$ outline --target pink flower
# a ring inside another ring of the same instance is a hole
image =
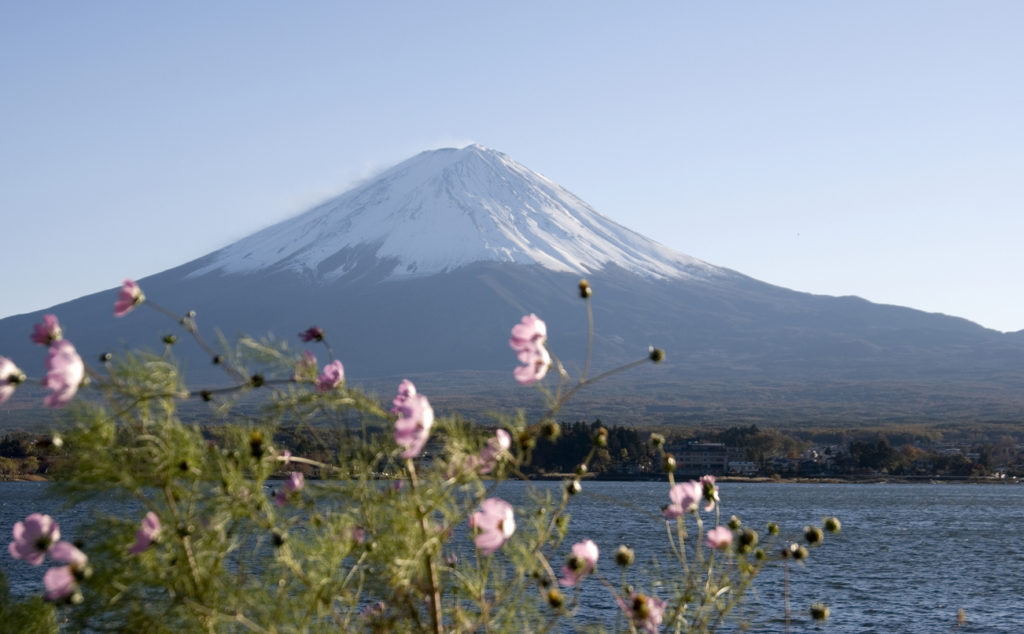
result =
[[[484,474],[490,473],[497,465],[498,460],[501,454],[508,452],[511,446],[511,438],[509,433],[503,429],[498,429],[493,437],[488,440],[486,446],[481,450],[477,461],[479,473]]]
[[[42,345],[48,345],[62,338],[62,330],[55,315],[49,314],[45,314],[41,323],[34,324],[34,330],[31,338],[33,342]]]
[[[513,327],[511,331],[510,345],[513,350],[519,350],[532,343],[541,342],[545,341],[547,335],[546,328],[546,324],[534,314],[522,317],[521,322]]]
[[[332,390],[344,382],[344,371],[342,363],[337,360],[325,365],[317,380],[317,390],[323,392],[327,392]]]
[[[715,477],[712,475],[706,475],[701,477],[700,481],[702,496],[706,503],[704,507],[705,512],[714,509],[716,503],[719,502],[718,488],[715,483]]]
[[[323,329],[315,325],[299,334],[300,339],[305,342],[311,342],[315,341],[319,342],[323,341],[325,334]]]
[[[588,539],[574,545],[566,564],[562,569],[562,577],[558,582],[564,586],[573,586],[578,584],[584,577],[592,572],[598,560],[599,552],[597,545],[593,541]]]
[[[518,360],[522,364],[514,369],[514,377],[517,382],[523,385],[528,385],[540,380],[545,376],[551,364],[550,354],[541,342],[533,347],[523,349],[518,351]]]
[[[114,317],[122,317],[126,315],[145,300],[145,297],[137,283],[127,278],[123,283],[114,306]]]
[[[288,499],[300,491],[304,488],[304,475],[300,472],[291,472],[288,479],[284,483],[281,489],[275,497],[275,505],[282,506],[287,503]]]
[[[84,571],[88,561],[85,554],[69,542],[61,541],[56,544],[50,549],[50,553],[54,560],[67,563],[70,565],[50,568],[44,575],[43,580],[46,591],[44,598],[51,601],[67,598],[77,591],[77,580]]]
[[[667,605],[666,601],[634,592],[630,596],[628,602],[620,597],[615,598],[620,608],[631,621],[636,628],[644,629],[650,634],[656,634],[662,622],[664,612]]]
[[[404,447],[405,451],[400,454],[402,458],[412,458],[419,455],[425,444],[434,421],[434,413],[427,398],[423,395],[414,393],[415,389],[411,382],[403,381],[399,388],[399,394],[395,401],[395,410],[398,415],[395,425],[395,441],[400,447]],[[403,388],[413,390],[399,403],[399,399],[402,395]]]
[[[77,583],[73,572],[71,566],[63,566],[59,567],[51,567],[44,575],[43,580],[46,591],[43,597],[49,601],[53,601],[63,599],[72,595],[77,588]]]
[[[719,526],[708,531],[705,537],[705,543],[709,548],[716,549],[723,549],[727,548],[731,545],[733,537],[732,531],[728,528],[724,526]]]
[[[70,564],[73,569],[80,569],[84,568],[88,560],[87,556],[84,553],[71,543],[66,541],[59,541],[50,548],[50,556],[56,561]]]
[[[151,511],[146,514],[141,523],[141,527],[136,533],[136,540],[134,544],[130,549],[130,553],[134,554],[138,554],[149,548],[158,538],[161,531],[161,524],[159,518],[154,512]]]
[[[519,361],[522,365],[514,370],[514,376],[518,383],[525,385],[535,382],[543,378],[551,364],[551,357],[545,346],[546,338],[546,324],[533,314],[522,317],[520,323],[512,328],[509,344],[511,348],[517,352]]]
[[[48,515],[33,513],[26,517],[24,521],[15,522],[12,531],[13,540],[9,545],[9,552],[13,558],[23,560],[32,565],[40,565],[43,561],[47,552],[60,538],[59,525]]]
[[[406,401],[409,398],[416,395],[416,388],[414,384],[407,379],[403,379],[398,388],[396,397],[393,400],[393,407],[391,412],[397,414],[399,413],[399,409]]]
[[[696,481],[682,482],[671,487],[669,496],[672,503],[663,509],[663,515],[668,519],[675,519],[687,513],[696,511],[702,495],[700,484]]]
[[[304,356],[301,360],[297,362],[291,380],[294,382],[312,382],[317,380],[317,363],[316,356],[311,352],[305,351]]]
[[[0,403],[4,402],[13,394],[15,387],[26,379],[25,375],[12,361],[5,357],[0,356]]]
[[[483,555],[490,555],[499,549],[515,532],[514,508],[507,502],[499,498],[487,498],[481,504],[481,510],[472,514],[469,519],[469,526],[477,532],[474,542]]]
[[[43,386],[53,392],[44,398],[44,405],[48,407],[63,407],[73,398],[84,378],[85,369],[84,364],[73,346],[69,341],[63,339],[53,343],[50,347],[45,363],[47,371],[43,381]]]

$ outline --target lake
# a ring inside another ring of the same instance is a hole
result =
[[[792,632],[939,632],[1016,633],[1024,630],[1024,486],[1005,484],[892,484],[726,483],[720,485],[723,523],[732,513],[762,533],[766,521],[778,521],[783,535],[797,540],[806,524],[819,524],[824,517],[835,515],[843,522],[839,535],[826,534],[824,547],[813,550],[806,566],[791,566]],[[601,550],[600,570],[610,579],[618,579],[611,557],[620,543],[634,548],[641,563],[654,554],[664,557],[665,529],[658,509],[669,501],[665,482],[587,482],[570,507],[572,521],[569,542],[592,538]],[[73,526],[87,517],[85,509],[63,509],[60,501],[46,496],[47,483],[0,483],[0,529],[8,540],[11,525],[33,511],[52,514],[60,523],[65,537],[73,537]],[[750,632],[782,632],[782,568],[773,567],[759,578],[754,603],[759,609]],[[3,567],[15,595],[42,592],[41,571],[3,554]],[[606,590],[597,582],[583,585],[581,614],[611,623],[616,611]],[[808,618],[807,606],[819,601],[831,607],[831,618],[823,629]],[[503,482],[498,495],[515,504],[526,493],[523,482]],[[966,622],[957,626],[957,612],[963,608]],[[538,487],[561,487],[559,482],[538,482]],[[562,561],[552,561],[557,571]]]

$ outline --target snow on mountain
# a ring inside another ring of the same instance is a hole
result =
[[[607,219],[564,188],[497,152],[475,144],[464,148],[427,151],[398,164],[372,180],[295,217],[260,231],[205,257],[187,277],[192,278],[215,272],[236,273],[291,271],[329,282],[366,263],[367,255],[390,265],[390,278],[409,278],[449,271],[478,261],[536,264],[553,271],[588,274],[612,265],[652,279],[706,278],[726,275],[730,272],[672,250]]]

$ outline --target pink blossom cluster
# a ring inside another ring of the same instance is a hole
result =
[[[291,472],[288,478],[284,483],[281,489],[275,496],[275,505],[282,506],[286,504],[289,499],[293,497],[304,488],[304,475],[300,472]]]
[[[644,630],[650,634],[656,634],[660,627],[667,604],[666,601],[638,593],[633,591],[627,600],[620,597],[616,599],[620,608],[630,620],[635,628]]]
[[[43,315],[42,322],[35,324],[31,336],[32,341],[38,344],[48,346],[48,353],[45,361],[46,373],[41,384],[52,392],[44,398],[44,405],[48,407],[62,407],[68,404],[76,394],[85,377],[85,366],[72,343],[65,339],[57,317],[51,314]],[[11,397],[16,386],[26,380],[26,376],[10,359],[0,356],[0,404]]]
[[[404,458],[413,458],[419,455],[425,445],[434,422],[434,412],[426,396],[417,393],[415,385],[405,378],[400,384],[396,396],[393,400],[392,413],[399,415],[395,423],[395,440],[397,444],[405,449],[400,455]]]
[[[469,519],[469,526],[475,532],[474,543],[483,555],[489,555],[495,552],[514,534],[516,527],[513,506],[500,498],[486,498],[481,504],[480,510],[472,514]]]
[[[705,502],[704,511],[711,511],[719,500],[718,491],[714,476],[706,475],[698,481],[692,481],[676,484],[670,488],[669,496],[671,503],[661,510],[667,519],[675,519],[687,513],[695,513],[701,500]]]
[[[497,429],[494,436],[490,437],[487,441],[485,445],[477,455],[468,457],[466,461],[466,465],[469,469],[477,472],[481,474],[490,474],[497,466],[499,461],[503,455],[507,454],[511,446],[511,436],[505,429]]]
[[[9,544],[9,552],[12,557],[36,566],[41,565],[48,554],[54,561],[68,565],[51,567],[44,575],[43,580],[46,591],[44,598],[52,601],[71,597],[78,589],[78,581],[87,575],[88,557],[70,542],[60,540],[61,533],[58,525],[50,515],[34,513],[15,523],[12,530],[13,539]]]
[[[551,364],[551,358],[545,344],[547,335],[546,324],[534,314],[522,317],[521,322],[512,328],[509,344],[512,349],[517,352],[518,358],[521,365],[514,370],[514,377],[519,384],[527,385],[540,380],[545,376]]]
[[[336,388],[344,382],[344,368],[340,361],[336,360],[324,366],[316,382],[318,391],[324,392],[328,392]]]

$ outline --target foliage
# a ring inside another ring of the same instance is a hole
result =
[[[321,371],[311,353],[297,354],[282,341],[246,339],[215,352],[199,335],[194,313],[176,316],[146,299],[137,285],[126,281],[117,300],[118,317],[143,304],[174,316],[234,382],[229,387],[194,389],[185,384],[172,353],[177,338],[168,335],[162,354],[136,352],[102,358],[102,370],[88,368],[93,398],[73,401],[76,428],[59,439],[65,458],[56,468],[58,492],[71,501],[120,499],[122,512],[78,529],[83,551],[63,540],[48,516],[30,516],[12,532],[20,558],[43,554],[68,566],[53,566],[44,577],[48,601],[2,599],[0,615],[28,631],[55,631],[59,620],[71,631],[213,632],[418,631],[545,631],[573,627],[706,632],[742,621],[742,599],[765,565],[799,565],[822,540],[822,529],[810,527],[801,542],[783,542],[770,527],[761,535],[735,518],[723,523],[715,478],[677,483],[660,435],[642,443],[635,431],[582,423],[559,425],[554,416],[580,390],[619,371],[664,358],[660,349],[608,373],[572,378],[548,348],[545,324],[531,314],[513,329],[510,344],[522,364],[514,376],[522,383],[540,385],[550,408],[536,422],[521,414],[503,416],[498,430],[484,430],[455,417],[435,418],[426,398],[404,380],[390,409],[348,384],[323,331],[314,327],[301,334],[304,342],[323,346],[331,360]],[[568,546],[571,503],[589,469],[636,456],[664,464],[667,475],[665,518],[667,556],[650,569],[635,569],[635,554],[624,545],[612,558],[622,571],[617,582],[607,577],[595,545],[587,539],[573,545],[564,565],[551,559]],[[530,488],[529,502],[515,509],[495,495],[501,481],[521,478],[559,435],[569,449],[556,468],[571,472],[557,492]],[[609,622],[581,623],[577,588],[582,584],[601,584],[619,617]],[[60,375],[62,406],[80,362],[67,355],[48,366],[48,377]],[[181,416],[181,405],[192,400],[206,401],[218,427],[202,426]],[[61,333],[54,317],[38,329],[41,345],[58,345]],[[312,439],[285,449],[278,438]],[[579,287],[590,319],[589,285]],[[553,384],[542,382],[549,369],[555,377]]]

